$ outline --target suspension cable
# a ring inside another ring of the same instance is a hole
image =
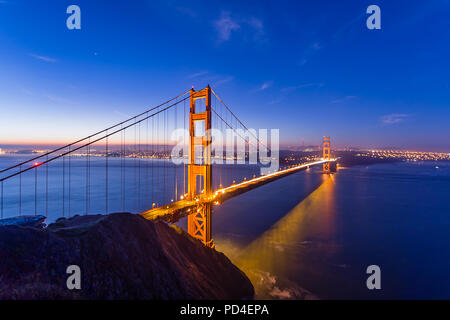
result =
[[[33,166],[14,173],[10,175],[0,179],[0,182],[4,181],[15,176],[23,173],[55,160],[65,156],[80,149],[93,144],[115,134],[133,126],[144,121],[148,118],[150,118],[160,113],[169,109],[179,103],[191,97],[190,95],[179,101],[178,102],[170,105],[154,113],[124,127],[107,134],[104,136],[91,141],[83,145],[77,147],[73,149],[69,152],[65,152]],[[31,160],[24,162],[25,163],[31,162]],[[52,151],[48,154],[53,153]],[[70,144],[73,145],[74,143]]]
[[[50,151],[38,156],[5,169],[0,170],[0,173],[2,173],[13,169],[28,163],[59,151],[81,142],[88,139],[98,135],[114,128],[142,116],[147,113],[159,108],[186,94],[190,92],[189,90],[159,105],[147,110],[126,120],[121,122],[102,130],[88,136],[66,145]]]
[[[259,143],[264,146],[264,147],[270,151],[271,151],[270,148],[269,148],[260,141],[257,136],[252,133],[243,123],[231,110],[220,98],[211,87],[211,90],[216,97],[225,107],[238,122],[249,132],[255,137],[258,142]]]

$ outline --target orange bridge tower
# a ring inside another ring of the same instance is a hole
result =
[[[189,134],[188,186],[188,199],[192,200],[197,197],[211,196],[212,192],[211,150],[211,88],[208,86],[200,91],[191,90],[190,95]],[[212,236],[212,223],[211,219],[212,207],[210,202],[200,204],[194,213],[188,215],[188,233],[195,238],[199,239],[207,246],[214,247]],[[196,104],[197,100],[203,100],[205,104],[205,110],[202,112],[196,112]]]
[[[330,157],[330,153],[331,149],[330,144],[330,137],[324,137],[323,140],[323,160],[329,160],[323,164],[323,169],[324,173],[330,174],[331,173],[330,166],[330,161],[329,163]]]

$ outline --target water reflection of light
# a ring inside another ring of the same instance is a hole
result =
[[[256,298],[265,299],[305,299],[312,298],[316,296],[301,287],[303,278],[307,276],[314,264],[308,261],[312,256],[314,263],[325,257],[317,256],[316,253],[321,251],[320,247],[324,248],[322,255],[332,255],[336,246],[328,241],[332,236],[335,230],[335,223],[334,216],[335,212],[334,189],[335,185],[333,176],[323,175],[324,182],[313,192],[263,234],[245,247],[233,240],[217,238],[215,240],[217,250],[224,252],[240,269],[244,271],[253,283],[256,293]]]

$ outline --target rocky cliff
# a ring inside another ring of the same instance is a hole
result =
[[[169,226],[161,222],[151,222],[137,215],[119,213],[106,216],[99,215],[79,216],[68,219],[61,219],[44,229],[11,225],[0,226],[0,299],[242,299],[254,297],[253,286],[245,274],[232,264],[225,255],[202,245],[200,241],[194,239],[178,228]],[[81,289],[68,290],[66,283],[68,276],[66,270],[69,265],[78,265],[81,271]]]

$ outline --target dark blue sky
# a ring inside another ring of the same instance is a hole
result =
[[[0,143],[69,141],[124,119],[194,86],[199,89],[209,83],[216,91],[249,126],[255,128],[279,128],[283,144],[318,143],[323,135],[330,135],[337,146],[388,147],[443,151],[450,151],[450,0],[418,1],[262,1],[61,1],[34,1],[0,0]],[[81,30],[67,30],[66,25],[66,7],[71,4],[80,5],[82,18]],[[375,3],[381,7],[381,30],[367,30],[366,25],[366,7]]]

